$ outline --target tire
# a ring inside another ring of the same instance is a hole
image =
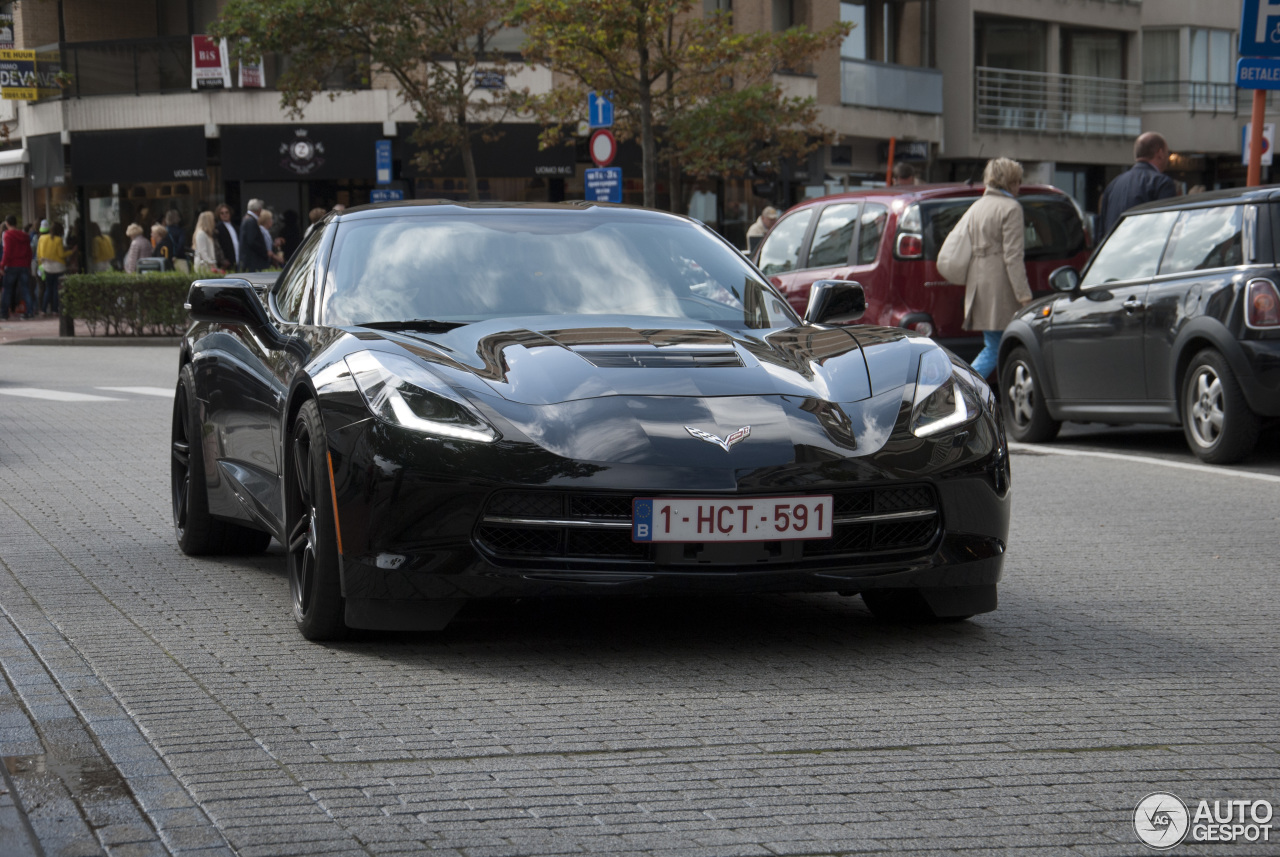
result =
[[[1042,386],[1035,367],[1026,348],[1018,347],[1011,351],[1001,367],[999,399],[1007,431],[1014,440],[1031,443],[1047,442],[1058,435],[1062,423],[1052,419],[1043,401]]]
[[[292,426],[286,460],[286,488],[285,509],[287,562],[293,617],[302,636],[311,641],[339,640],[347,637],[348,629],[344,621],[345,605],[341,590],[337,536],[330,484],[327,444],[317,404],[312,400],[303,404]]]
[[[912,589],[882,589],[861,592],[861,597],[873,616],[882,621],[894,623],[936,623],[965,621],[975,614],[939,617],[919,591]]]
[[[1193,453],[1206,463],[1221,464],[1236,462],[1250,454],[1256,446],[1260,430],[1260,419],[1251,410],[1225,358],[1217,350],[1205,349],[1193,357],[1182,383],[1181,412],[1184,434]]]
[[[271,538],[269,533],[214,519],[209,512],[202,426],[198,418],[194,377],[190,363],[181,368],[175,396],[171,430],[171,490],[175,533],[179,547],[185,554],[193,556],[234,553],[241,554],[261,553],[269,545]]]

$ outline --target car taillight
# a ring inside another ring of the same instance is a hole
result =
[[[922,258],[924,252],[922,235],[907,233],[901,233],[897,237],[896,255],[900,258],[907,259]]]
[[[1247,284],[1245,297],[1246,307],[1246,322],[1249,327],[1260,328],[1280,327],[1280,293],[1272,281],[1265,279],[1254,279]]]

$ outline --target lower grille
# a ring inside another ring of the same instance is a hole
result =
[[[555,492],[503,491],[490,496],[482,522],[475,534],[479,545],[494,555],[515,559],[654,561],[654,545],[630,541],[633,496]],[[925,484],[833,491],[835,521],[831,538],[801,542],[801,559],[924,550],[933,542],[941,523],[934,487]]]

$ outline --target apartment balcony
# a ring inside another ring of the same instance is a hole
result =
[[[46,57],[45,68],[61,72],[61,92],[53,97],[70,98],[131,94],[135,95],[191,92],[192,66],[192,39],[188,36],[148,38],[54,44],[36,50]],[[352,70],[335,72],[326,83],[330,89],[369,89],[369,83]],[[264,86],[273,90],[285,62],[281,57],[270,55],[264,57]],[[234,62],[232,68],[233,85],[236,77]]]
[[[1193,115],[1203,114],[1233,117],[1248,112],[1251,92],[1240,90],[1232,83],[1213,83],[1198,81],[1148,81],[1143,84],[1143,109],[1153,111],[1186,111]]]
[[[1095,136],[1133,137],[1141,132],[1142,83],[1138,81],[979,67],[975,71],[975,117],[977,129],[983,130]]]
[[[843,105],[903,111],[937,115],[943,112],[943,74],[939,70],[844,58],[841,59],[841,100]]]

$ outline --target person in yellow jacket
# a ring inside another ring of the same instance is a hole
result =
[[[115,257],[115,249],[111,238],[103,233],[100,226],[96,222],[90,224],[90,232],[92,237],[91,248],[92,271],[97,272],[103,272],[112,270],[112,262]]]
[[[60,309],[58,286],[62,277],[66,270],[67,252],[63,239],[64,231],[62,224],[54,223],[47,233],[42,234],[37,246],[37,261],[44,278],[45,286],[39,302],[42,315],[57,314]]]

